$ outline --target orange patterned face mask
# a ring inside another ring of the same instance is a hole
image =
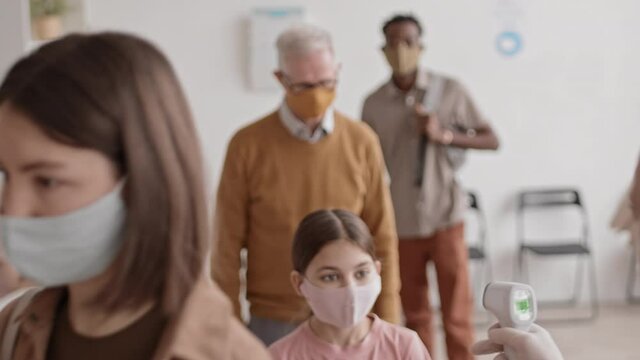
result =
[[[297,93],[287,92],[286,99],[287,104],[294,114],[303,120],[307,119],[318,118],[324,115],[329,106],[333,103],[336,95],[335,89],[330,89],[323,87],[315,87],[313,88],[303,90]]]
[[[393,48],[384,47],[383,51],[386,58],[394,73],[401,75],[409,74],[416,70],[418,66],[420,56],[422,52],[422,46],[410,46],[400,42],[397,47]]]

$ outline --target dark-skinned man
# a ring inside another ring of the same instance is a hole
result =
[[[469,349],[473,342],[472,312],[473,304],[468,272],[468,252],[464,239],[463,217],[466,206],[465,195],[456,178],[456,170],[464,161],[464,149],[496,150],[500,144],[490,125],[482,116],[466,90],[458,81],[420,67],[419,60],[424,51],[422,27],[417,19],[410,15],[396,15],[384,24],[383,33],[386,41],[383,52],[392,70],[391,78],[365,99],[362,118],[380,137],[384,156],[391,179],[391,193],[395,211],[399,242],[401,281],[401,298],[407,326],[418,333],[430,352],[434,353],[433,313],[429,301],[426,265],[432,260],[436,270],[446,339],[448,358],[454,360],[474,359]]]

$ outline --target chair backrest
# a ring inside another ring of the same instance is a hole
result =
[[[519,197],[519,207],[522,209],[528,207],[543,207],[564,206],[573,205],[581,207],[583,206],[580,194],[578,190],[569,188],[563,189],[552,189],[528,190],[520,192]]]
[[[468,191],[467,194],[468,207],[472,209],[480,211],[480,207],[477,195],[472,191]]]
[[[486,220],[483,209],[478,196],[475,192],[471,191],[467,191],[467,206],[469,211],[474,214],[477,223],[478,231],[477,241],[475,245],[481,248],[484,248],[486,240]]]
[[[539,209],[537,210],[566,208],[573,207],[577,210],[580,217],[581,225],[581,234],[580,238],[576,240],[581,243],[588,243],[589,227],[587,213],[579,190],[572,188],[550,188],[548,189],[532,189],[521,191],[518,195],[518,204],[517,225],[518,237],[521,244],[526,243],[527,239],[525,230],[524,221],[525,214],[528,210]]]

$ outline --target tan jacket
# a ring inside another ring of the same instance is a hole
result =
[[[22,278],[19,274],[15,269],[8,261],[4,255],[0,255],[0,297],[7,295],[16,290],[23,287],[29,287],[34,285]]]
[[[168,360],[172,359],[191,360],[232,359],[270,359],[269,355],[261,343],[252,335],[245,328],[233,315],[232,306],[216,285],[207,280],[200,280],[187,299],[182,313],[174,319],[170,320],[157,348],[154,360]],[[13,360],[44,360],[54,322],[56,308],[65,291],[65,288],[51,288],[43,291],[36,296],[18,319],[22,323],[15,346]],[[15,302],[6,307],[0,314],[0,339],[3,338],[12,311],[16,304]]]

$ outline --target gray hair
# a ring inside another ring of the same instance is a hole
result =
[[[314,25],[301,23],[293,26],[289,28],[280,34],[276,42],[276,46],[278,51],[278,61],[280,70],[283,70],[285,62],[288,58],[303,56],[318,50],[326,49],[333,53],[333,47],[330,34],[325,30]]]

